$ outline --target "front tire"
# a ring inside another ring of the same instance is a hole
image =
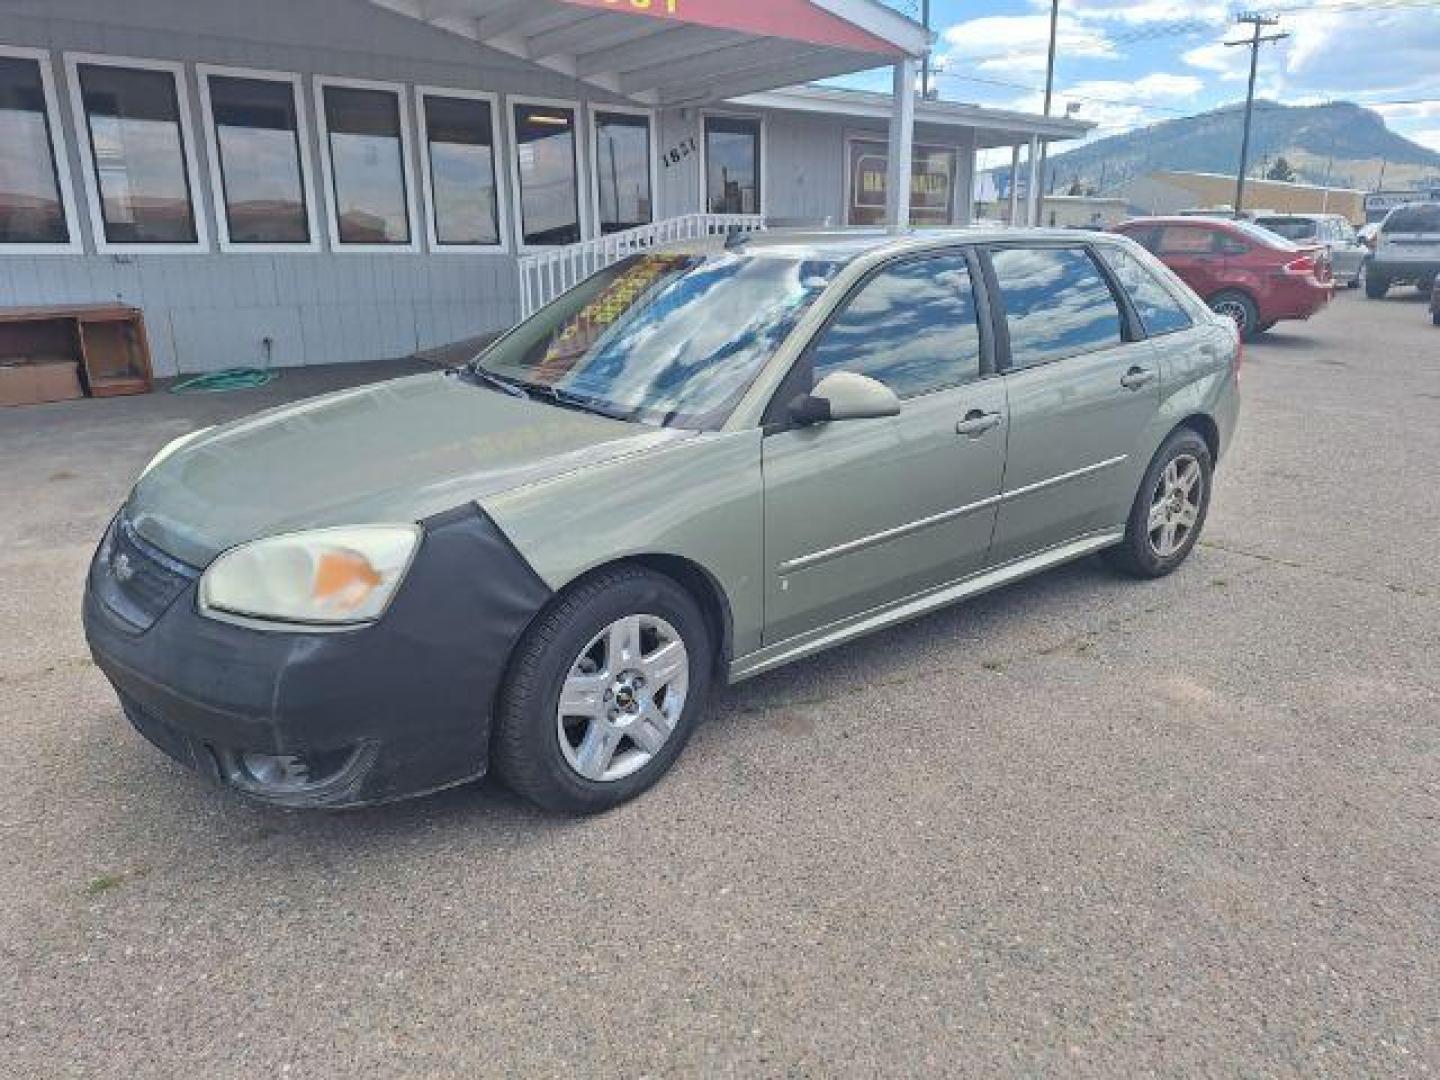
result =
[[[491,754],[496,775],[511,789],[550,812],[593,815],[642,794],[666,772],[682,750],[706,702],[713,665],[712,645],[705,617],[690,594],[670,578],[637,566],[623,566],[600,572],[562,594],[533,624],[517,647],[499,697]]]
[[[1376,300],[1383,299],[1389,291],[1391,283],[1387,277],[1376,273],[1372,269],[1366,272],[1365,283],[1365,294],[1368,299]]]
[[[1210,297],[1209,307],[1218,314],[1226,315],[1234,321],[1242,339],[1250,342],[1262,331],[1258,309],[1251,296],[1237,290],[1225,290]]]
[[[1138,578],[1159,578],[1172,572],[1187,558],[1197,542],[1208,513],[1213,475],[1213,462],[1207,442],[1193,429],[1181,428],[1171,434],[1156,453],[1143,478],[1130,513],[1123,542],[1105,553],[1108,562],[1119,571]]]

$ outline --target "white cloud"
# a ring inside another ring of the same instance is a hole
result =
[[[1019,16],[987,16],[956,24],[942,31],[942,47],[936,61],[950,70],[962,73],[967,69],[993,73],[1031,74],[1044,71],[1048,47],[1049,19],[1046,14]],[[1078,59],[1115,59],[1118,54],[1113,44],[1104,33],[1063,14],[1057,24],[1057,52],[1068,61]]]
[[[1066,11],[1081,20],[1110,21],[1132,25],[1142,25],[1171,22],[1177,23],[1197,21],[1221,24],[1229,19],[1230,4],[1223,2],[1200,2],[1194,0],[1096,0],[1068,0]]]
[[[1440,128],[1427,128],[1405,132],[1406,137],[1419,144],[1440,153]]]
[[[1173,109],[1200,108],[1193,99],[1205,88],[1204,80],[1194,76],[1155,72],[1131,81],[1109,80],[1087,80],[1063,85],[1056,90],[1053,112],[1063,113],[1068,103],[1074,102],[1080,106],[1077,117],[1098,125],[1089,138],[1097,138],[1127,130],[1174,115]],[[1043,94],[1031,93],[1007,102],[1006,107],[1027,112],[1040,112],[1043,107]],[[1154,109],[1156,104],[1163,104],[1163,110]]]

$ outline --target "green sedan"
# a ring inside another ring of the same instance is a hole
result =
[[[91,649],[138,732],[176,759],[247,795],[290,806],[348,806],[413,795],[494,774],[541,806],[568,814],[601,811],[639,794],[668,770],[702,717],[712,685],[745,678],[1093,552],[1136,577],[1164,576],[1185,561],[1205,524],[1214,470],[1236,427],[1240,349],[1232,321],[1214,315],[1164,267],[1123,236],[1010,229],[915,235],[769,233],[723,246],[641,253],[604,269],[517,326],[466,366],[330,394],[182,437],[152,460],[103,537],[89,572],[83,614]]]

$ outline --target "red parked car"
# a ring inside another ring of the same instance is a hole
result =
[[[1122,223],[1114,228],[1135,240],[1155,254],[1184,281],[1215,311],[1233,317],[1244,339],[1251,340],[1281,320],[1307,319],[1328,302],[1334,289],[1331,270],[1324,247],[1299,245],[1246,221],[1218,218],[1181,216],[1140,218]]]

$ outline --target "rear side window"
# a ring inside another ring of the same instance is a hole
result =
[[[1397,208],[1386,219],[1381,227],[1382,233],[1440,233],[1440,204],[1412,206]]]
[[[1004,306],[1009,334],[1012,369],[1024,368],[1121,344],[1121,312],[1099,268],[1084,249],[1007,247],[992,250],[991,258]]]
[[[1102,247],[1099,253],[1129,296],[1148,336],[1154,337],[1188,328],[1193,325],[1190,316],[1164,285],[1141,262],[1125,251],[1116,247]]]
[[[903,263],[880,270],[864,284],[820,336],[811,353],[815,382],[834,371],[851,371],[877,379],[904,399],[975,379],[980,373],[980,344],[976,307],[966,260],[958,253]]]

